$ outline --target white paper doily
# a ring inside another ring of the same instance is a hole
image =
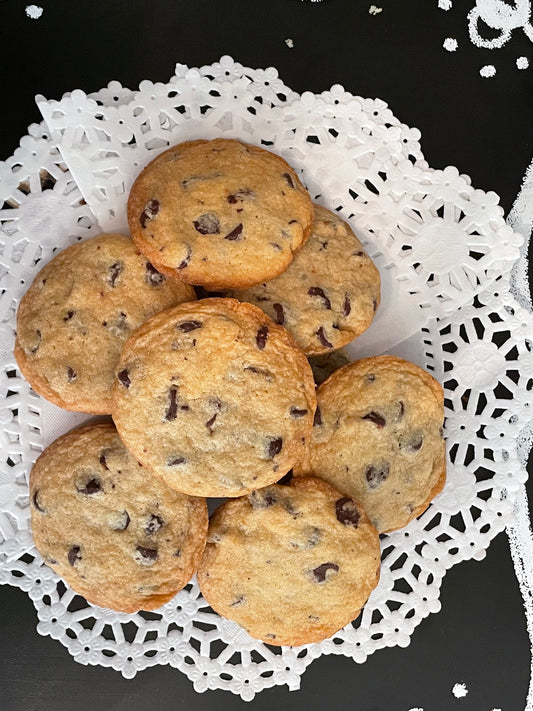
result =
[[[517,490],[527,477],[516,450],[521,430],[530,422],[529,391],[533,383],[533,318],[509,293],[510,270],[519,253],[521,238],[505,225],[496,195],[473,189],[468,178],[453,168],[433,172],[422,159],[418,131],[402,125],[383,102],[353,97],[338,86],[320,95],[296,93],[283,85],[274,69],[251,70],[224,56],[217,64],[192,71],[180,64],[168,85],[143,82],[138,93],[114,83],[90,97],[77,90],[58,102],[38,101],[53,136],[42,126],[32,126],[13,157],[0,165],[0,238],[2,281],[0,334],[2,453],[0,476],[0,581],[25,589],[37,607],[39,633],[59,639],[78,662],[113,667],[129,678],[148,666],[167,663],[187,673],[197,691],[221,687],[249,699],[266,687],[283,684],[295,690],[306,667],[320,654],[340,654],[361,662],[382,646],[408,646],[412,632],[425,616],[440,609],[439,588],[446,570],[461,560],[483,557],[492,538],[512,522]],[[445,387],[449,462],[447,487],[422,517],[382,540],[382,578],[359,619],[325,642],[296,648],[274,648],[251,639],[241,628],[211,612],[201,597],[195,581],[157,612],[128,615],[91,606],[69,589],[41,561],[30,536],[27,481],[31,464],[45,445],[85,417],[61,411],[34,394],[18,372],[12,353],[17,301],[54,249],[103,230],[123,229],[126,194],[140,167],[168,145],[191,137],[229,135],[261,145],[262,140],[296,166],[315,198],[342,213],[363,234],[382,272],[388,294],[366,342],[352,345],[353,355],[390,349],[432,371]],[[408,316],[399,319],[398,301]],[[387,322],[396,327],[384,338]]]

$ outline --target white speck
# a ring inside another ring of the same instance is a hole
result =
[[[465,683],[456,683],[453,687],[452,691],[453,695],[457,698],[461,698],[466,696],[468,694],[468,690]]]
[[[496,72],[495,66],[491,65],[484,65],[480,70],[480,75],[485,78],[489,78],[495,76]]]
[[[523,56],[518,58],[517,57],[516,64],[517,68],[520,69],[527,69],[529,66],[529,62],[527,58]]]
[[[451,9],[452,5],[452,0],[439,0],[438,4],[438,8],[447,11]]]
[[[377,15],[381,13],[383,9],[384,8],[378,7],[374,6],[376,5],[371,5],[369,8],[369,14],[373,15]]]
[[[28,5],[25,9],[26,15],[30,18],[35,20],[40,18],[43,12],[43,8],[39,6],[33,5]]]
[[[443,44],[443,48],[450,52],[452,52],[456,50],[458,46],[457,40],[453,38],[446,38]]]
[[[502,710],[498,708],[494,708],[490,711],[502,711]]]
[[[286,45],[290,48],[293,48],[294,46],[294,44],[293,39],[289,38],[285,39],[285,41]]]
[[[420,707],[413,707],[413,708],[408,711],[425,711]]]

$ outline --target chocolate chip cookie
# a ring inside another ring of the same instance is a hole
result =
[[[208,522],[206,500],[186,496],[170,489],[150,474],[127,452],[112,424],[95,424],[74,430],[59,438],[42,453],[32,469],[30,479],[31,521],[35,544],[45,562],[91,603],[125,612],[156,609],[169,600],[186,585],[194,573],[205,545]]]
[[[139,252],[129,238],[119,234],[106,234],[72,245],[53,258],[39,273],[22,299],[18,310],[15,355],[21,371],[36,392],[65,409],[96,414],[109,414],[111,410],[111,390],[115,366],[124,343],[132,332],[154,313],[197,297],[191,287],[166,278]]]
[[[128,448],[146,467],[173,488],[188,494],[214,497],[237,496],[280,479],[303,454],[305,438],[310,435],[316,403],[312,371],[304,355],[284,329],[274,323],[257,307],[234,300],[215,298],[184,304],[156,315],[141,327],[127,342],[118,365],[113,390],[113,417],[120,435]]]
[[[286,269],[309,234],[313,213],[311,199],[292,168],[280,156],[236,140],[217,139],[185,142],[162,153],[143,170],[134,183],[128,200],[128,220],[133,240],[152,263],[164,272],[182,281],[211,288],[244,287],[273,278]]]
[[[231,295],[240,300],[255,304],[265,311],[277,324],[284,325],[307,355],[318,355],[340,348],[353,340],[369,327],[380,302],[380,275],[376,267],[347,223],[336,214],[316,204],[314,210],[314,220],[310,236],[285,272],[274,279],[247,289],[232,290]]]
[[[273,485],[222,505],[213,515],[209,527],[208,542],[197,574],[202,593],[214,610],[243,626],[251,636],[273,645],[299,645],[324,640],[356,618],[378,581],[380,572],[380,546],[378,534],[358,502],[341,494],[323,481],[311,477],[292,479],[289,486]]]
[[[393,356],[379,356],[359,360],[344,366],[332,374],[317,390],[318,405],[315,415],[313,431],[303,459],[295,468],[295,474],[313,474],[324,479],[340,491],[359,500],[380,534],[400,528],[424,512],[432,500],[443,488],[445,481],[445,446],[442,427],[444,415],[442,387],[428,372],[409,362]]]

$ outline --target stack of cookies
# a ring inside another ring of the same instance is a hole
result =
[[[159,155],[137,178],[127,203],[131,238],[105,234],[65,249],[40,271],[20,304],[15,354],[22,372],[37,392],[64,409],[111,416],[113,421],[88,424],[59,438],[37,459],[30,476],[33,536],[43,559],[90,602],[126,612],[155,609],[173,597],[197,571],[201,591],[214,610],[243,626],[252,636],[274,645],[297,645],[325,639],[356,618],[380,578],[380,533],[398,529],[423,512],[445,483],[442,388],[426,371],[396,357],[379,356],[345,364],[316,389],[308,358],[329,355],[361,334],[371,323],[380,301],[380,274],[348,225],[335,213],[313,203],[294,170],[279,156],[237,140],[185,142]],[[206,497],[227,498],[208,521]]]

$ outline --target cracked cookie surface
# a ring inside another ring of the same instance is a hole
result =
[[[42,453],[31,471],[30,490],[32,530],[35,543],[45,562],[69,583],[73,589],[94,604],[125,612],[156,609],[169,600],[188,583],[196,569],[205,544],[208,520],[206,500],[177,493],[148,472],[127,452],[112,424],[95,424],[74,430],[59,438]]]
[[[133,185],[128,202],[128,221],[132,237],[142,252],[164,273],[185,282],[210,288],[243,287],[273,278],[287,268],[309,234],[313,213],[311,199],[293,169],[280,157],[266,150],[231,139],[215,139],[181,143],[158,156],[140,174]]]
[[[291,480],[290,485],[273,485],[222,505],[211,517],[207,545],[198,570],[198,579],[203,596],[217,612],[243,626],[251,636],[273,645],[297,645],[316,642],[328,637],[356,618],[380,578],[380,538],[359,503],[341,494],[325,482],[309,476]]]

